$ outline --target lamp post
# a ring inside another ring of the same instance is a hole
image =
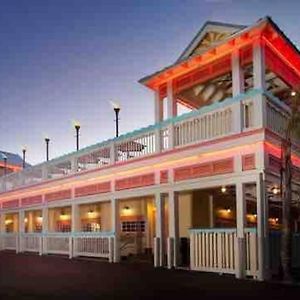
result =
[[[74,126],[76,133],[76,150],[79,151],[79,134],[80,126],[79,122],[75,122],[74,125]]]
[[[115,118],[116,116],[115,120],[116,136],[117,138],[119,135],[119,119],[120,105],[116,103],[112,102],[110,103],[112,104],[115,114]]]
[[[49,161],[49,146],[50,138],[49,137],[45,137],[46,149],[46,161]]]
[[[8,175],[7,174],[7,156],[4,154],[2,154],[2,155],[4,162],[4,176]]]
[[[25,169],[26,165],[26,149],[25,145],[22,149],[23,159],[22,158],[23,169]]]

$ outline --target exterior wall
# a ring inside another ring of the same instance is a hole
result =
[[[188,238],[189,236],[189,231],[192,227],[192,193],[185,193],[179,195],[178,205],[179,215],[179,236],[182,237]]]
[[[208,193],[204,191],[199,190],[193,192],[192,213],[192,222],[193,228],[209,228],[210,226],[210,217],[209,208],[210,210],[209,203],[209,195]]]

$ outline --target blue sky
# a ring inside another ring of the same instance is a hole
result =
[[[113,114],[109,101],[112,100],[120,103],[122,108],[121,112],[120,131],[124,133],[153,123],[153,93],[137,83],[138,79],[174,62],[205,21],[211,20],[243,24],[251,24],[265,15],[270,15],[296,44],[300,44],[299,21],[300,1],[256,0],[151,0],[147,1],[107,0],[0,0],[0,149],[20,153],[22,145],[26,145],[28,161],[34,163],[44,161],[45,155],[44,135],[48,135],[51,139],[50,155],[52,158],[74,150],[75,140],[72,120],[77,120],[82,124],[81,137],[81,147],[86,146],[114,136]]]

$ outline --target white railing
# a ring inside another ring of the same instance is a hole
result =
[[[235,273],[235,261],[236,229],[202,229],[200,230],[191,230],[191,237],[190,235],[191,243],[191,269],[194,270],[214,272],[225,273]]]
[[[70,255],[71,252],[72,238],[70,233],[48,233],[43,235],[43,253],[46,254],[61,254]]]
[[[233,274],[236,272],[237,246],[237,240],[236,229],[215,229],[192,229],[190,232],[190,239],[191,243],[190,252],[191,269],[193,270],[213,272]],[[252,229],[245,229],[245,265],[246,275],[256,277],[258,268],[257,263],[257,238],[256,231]]]
[[[38,233],[25,233],[20,235],[20,247],[21,251],[28,252],[36,252],[41,253],[42,249],[42,234]]]
[[[244,94],[238,97],[224,100],[222,103],[218,103],[195,110],[189,113],[171,119],[165,120],[160,123],[143,128],[117,138],[100,143],[38,165],[27,168],[21,172],[9,174],[5,176],[0,177],[0,192],[4,192],[25,186],[29,186],[45,181],[63,178],[77,172],[82,172],[93,169],[98,169],[110,164],[132,160],[140,157],[149,156],[164,151],[170,150],[174,147],[180,147],[198,142],[212,140],[216,138],[239,132],[259,125],[254,122],[259,119],[257,113],[254,109],[254,94],[260,92],[253,90],[252,93]],[[275,127],[279,123],[270,121]]]
[[[2,249],[5,250],[14,250],[18,252],[19,246],[19,237],[17,233],[4,233],[2,234],[1,235]]]
[[[204,140],[207,140],[228,134],[232,131],[232,110],[230,107],[224,109],[215,111],[211,113],[206,114],[191,118],[180,122],[174,125],[175,141],[174,139],[175,146],[180,146]]]
[[[73,256],[97,257],[105,258],[109,258],[110,262],[112,259],[113,247],[114,239],[114,235],[110,233],[102,232],[93,233],[87,232],[83,232],[77,233],[73,236]]]

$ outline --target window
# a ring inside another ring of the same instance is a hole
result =
[[[121,223],[122,228],[122,232],[145,232],[145,221],[125,221]]]

